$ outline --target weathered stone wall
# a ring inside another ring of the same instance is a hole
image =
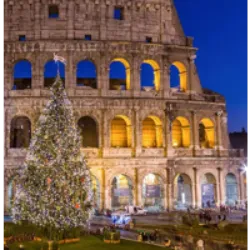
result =
[[[11,120],[17,116],[27,116],[31,123],[31,130],[34,131],[36,121],[49,98],[49,91],[44,88],[44,64],[53,57],[54,51],[67,60],[65,79],[65,87],[74,109],[76,122],[85,115],[93,117],[98,126],[99,148],[91,148],[81,149],[85,155],[91,171],[100,182],[101,208],[111,208],[111,183],[114,176],[122,173],[132,180],[134,204],[142,205],[142,181],[147,174],[152,173],[159,175],[163,181],[164,208],[172,208],[176,197],[176,181],[178,174],[187,174],[192,182],[192,206],[201,206],[201,178],[206,173],[212,173],[216,180],[216,204],[225,203],[225,176],[229,173],[234,173],[237,179],[240,200],[246,199],[244,176],[238,171],[244,160],[240,151],[230,149],[227,130],[227,117],[224,98],[218,95],[209,95],[203,93],[194,60],[196,51],[192,46],[192,39],[187,39],[184,35],[172,0],[129,1],[99,0],[28,0],[6,0],[5,5],[5,74],[4,78],[5,110],[5,209],[7,209],[8,193],[7,187],[15,174],[15,169],[23,163],[27,149],[10,148],[10,130]],[[112,148],[110,144],[110,122],[117,115],[125,115],[131,120],[132,144],[130,148]],[[109,65],[115,57],[127,60],[131,73],[131,89],[123,91],[109,90]],[[163,144],[162,148],[142,148],[142,121],[149,115],[157,116],[162,124]],[[140,90],[140,67],[144,60],[152,60],[159,65],[160,77],[160,90],[148,92]],[[96,66],[97,76],[97,89],[84,89],[76,85],[76,64],[82,60],[92,60]],[[171,126],[174,119],[179,116],[184,117],[189,121],[191,133],[191,144],[189,148],[173,148]],[[13,90],[13,69],[16,62],[23,59],[29,60],[32,65],[32,82],[31,89],[21,90]],[[213,122],[215,130],[215,148],[204,149],[199,146],[199,122],[204,118],[208,118]],[[181,62],[187,75],[187,88],[185,92],[178,92],[170,87],[170,66],[175,62]],[[59,4],[59,19],[48,19],[48,4]],[[113,6],[124,6],[125,20],[113,20]],[[92,34],[92,41],[83,41],[84,34]],[[18,35],[26,35],[27,41],[18,42]],[[145,36],[152,37],[153,43],[145,43]]]
[[[80,0],[76,1],[72,0],[55,1],[49,0],[44,1],[34,0],[5,0],[5,39],[8,41],[16,41],[19,35],[26,35],[28,40],[60,40],[73,39],[82,40],[86,34],[92,35],[93,40],[118,41],[131,41],[144,42],[147,36],[152,37],[153,42],[185,45],[186,40],[177,15],[175,8],[172,4],[172,0],[165,1],[161,0],[142,1],[142,0],[131,1],[123,0],[118,1],[114,0]],[[58,20],[48,19],[48,9],[50,4],[55,4],[59,6],[59,16]],[[124,20],[113,20],[114,7],[124,7]]]

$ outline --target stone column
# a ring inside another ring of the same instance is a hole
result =
[[[221,205],[223,203],[222,190],[222,185],[223,185],[221,181],[221,168],[217,168],[218,178],[218,185],[217,183],[218,189],[217,204],[217,205]]]
[[[198,190],[197,185],[197,169],[195,168],[193,168],[193,174],[194,182],[192,186],[192,202],[194,207],[197,208],[198,208],[198,197],[197,188]]]
[[[106,206],[105,202],[106,198],[106,189],[105,191],[106,181],[105,171],[104,169],[100,169],[101,173],[101,209],[105,209],[106,208],[105,204]]]
[[[201,207],[202,203],[201,205],[201,194],[202,196],[201,190],[201,186],[199,174],[199,170],[196,168],[194,168],[195,182],[195,190],[196,208],[197,208]]]
[[[132,54],[133,62],[133,69],[131,73],[131,84],[134,95],[135,96],[139,96],[140,94],[141,89],[140,82],[140,61],[138,57],[134,54]]]
[[[196,156],[196,150],[198,150],[200,148],[199,143],[199,129],[197,119],[197,115],[195,111],[192,111],[192,135],[191,142],[193,150],[193,156]]]
[[[35,1],[34,22],[34,32],[35,32],[34,36],[34,40],[40,40],[41,34],[40,24],[41,16],[40,11],[41,13],[41,6],[40,1]]]
[[[108,118],[107,114],[107,110],[105,110],[107,109],[103,110],[103,136],[102,134],[103,138],[103,146],[104,148],[108,148],[110,144],[109,141],[110,136],[109,135],[109,126],[108,122],[110,121],[107,120]]]
[[[109,65],[106,59],[106,55],[102,53],[101,54],[100,58],[100,62],[99,71],[100,71],[98,77],[98,89],[100,89],[101,93],[102,96],[106,96],[109,89]]]
[[[137,207],[139,205],[138,200],[138,184],[139,186],[138,179],[138,170],[136,167],[134,170],[134,178],[135,182],[134,187],[135,192],[134,193],[134,203]]]
[[[76,79],[74,76],[76,72],[76,65],[74,65],[73,58],[70,51],[69,53],[68,51],[66,61],[67,59],[67,65],[65,65],[65,89],[68,91],[66,92],[70,95],[74,95],[73,94],[76,84],[77,83],[73,80]]]
[[[167,205],[168,210],[172,210],[173,206],[173,201],[172,196],[173,192],[172,187],[172,170],[171,168],[167,168],[167,182],[168,187],[167,191],[168,190],[167,194],[168,206]]]
[[[39,61],[37,73],[38,73],[38,77],[39,87],[40,89],[44,89],[44,68],[46,61],[43,60],[43,57],[41,52],[38,52],[38,56],[37,58]]]
[[[132,128],[131,133],[133,133],[132,136],[132,157],[135,157],[136,153],[137,140],[136,135],[137,137],[136,123],[137,125],[136,118],[136,111],[137,110],[133,109],[132,118]]]
[[[106,13],[108,10],[108,6],[105,4],[107,3],[103,1],[99,3],[100,5],[100,20],[101,18],[100,22],[101,26],[100,24],[100,40],[106,40],[106,18],[107,14]]]
[[[174,115],[172,110],[171,109],[171,105],[170,103],[167,107],[166,114],[166,140],[167,152],[167,156],[173,156],[174,152],[174,149],[172,145],[172,123],[174,119]]]
[[[140,119],[140,112],[137,108],[135,111],[135,130],[134,128],[135,134],[135,140],[136,144],[135,145],[136,156],[138,156],[138,154],[140,154],[142,146],[142,125]]]
[[[165,210],[168,209],[168,171],[166,168],[164,173],[165,175],[165,180],[166,180],[164,184],[164,208]]]
[[[216,205],[219,205],[220,199],[220,187],[218,182],[216,182],[215,186],[215,190],[216,194],[215,195],[215,199]]]
[[[202,93],[202,89],[199,82],[200,82],[198,77],[197,76],[197,71],[195,63],[195,60],[197,56],[193,54],[194,55],[190,55],[189,59],[189,63],[187,71],[187,90],[189,90],[189,93],[193,94],[198,93]],[[191,45],[193,42],[194,41],[191,41]],[[190,41],[190,38],[189,39]]]
[[[221,144],[222,148],[229,149],[230,147],[230,143],[228,130],[227,123],[228,120],[227,115],[224,111],[223,114],[220,118],[220,121],[221,125],[220,123],[221,133]]]
[[[67,29],[67,37],[69,40],[74,39],[74,7],[75,5],[73,1],[68,1],[68,12]]]
[[[165,98],[169,97],[170,87],[170,68],[171,66],[169,62],[167,57],[164,57],[163,60],[163,64],[162,77],[161,81],[163,86],[164,95],[164,99]]]
[[[222,149],[222,145],[221,130],[221,117],[223,112],[222,111],[218,111],[217,113],[216,111],[216,141],[215,146],[218,151],[218,155],[220,155],[220,150]]]
[[[35,58],[34,62],[32,66],[32,79],[31,88],[36,91],[33,91],[33,94],[37,95],[36,96],[40,95],[40,89],[44,88],[43,87],[43,78],[41,79],[41,73],[43,77],[43,66],[41,67],[40,61],[39,58],[39,52],[34,52],[34,56]]]

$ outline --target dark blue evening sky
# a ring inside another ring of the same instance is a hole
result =
[[[243,127],[247,128],[247,0],[211,0],[207,1],[201,0],[175,0],[175,4],[186,36],[194,36],[194,46],[198,47],[197,58],[196,63],[201,81],[202,86],[208,88],[225,96],[227,104],[227,109],[229,116],[228,127],[229,125],[229,132],[239,130]]]

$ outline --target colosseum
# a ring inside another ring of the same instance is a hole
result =
[[[56,77],[56,68],[53,58],[54,53],[66,58],[67,64],[60,64],[60,74],[64,82],[65,89],[73,105],[76,122],[81,130],[82,142],[81,151],[85,156],[92,175],[92,187],[95,194],[95,204],[100,209],[120,209],[127,205],[139,205],[150,211],[181,209],[191,206],[196,208],[224,204],[233,204],[246,199],[246,176],[242,167],[245,161],[242,150],[231,149],[228,134],[226,105],[223,96],[210,90],[202,88],[195,63],[197,48],[193,47],[193,38],[185,35],[172,0],[5,0],[4,18],[5,38],[4,52],[5,142],[5,213],[9,210],[15,190],[15,170],[23,163],[37,119],[50,97],[49,88]],[[171,77],[171,70],[178,70],[178,75],[173,86]]]

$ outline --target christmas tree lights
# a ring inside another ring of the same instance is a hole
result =
[[[50,100],[39,119],[23,166],[19,168],[17,179],[17,189],[11,210],[13,222],[17,223],[24,220],[28,221],[33,224],[43,227],[48,227],[52,230],[63,230],[86,225],[90,214],[92,197],[91,186],[91,177],[85,161],[81,155],[80,149],[81,145],[80,136],[75,121],[71,104],[63,87],[62,81],[58,75],[51,89],[52,93]]]

